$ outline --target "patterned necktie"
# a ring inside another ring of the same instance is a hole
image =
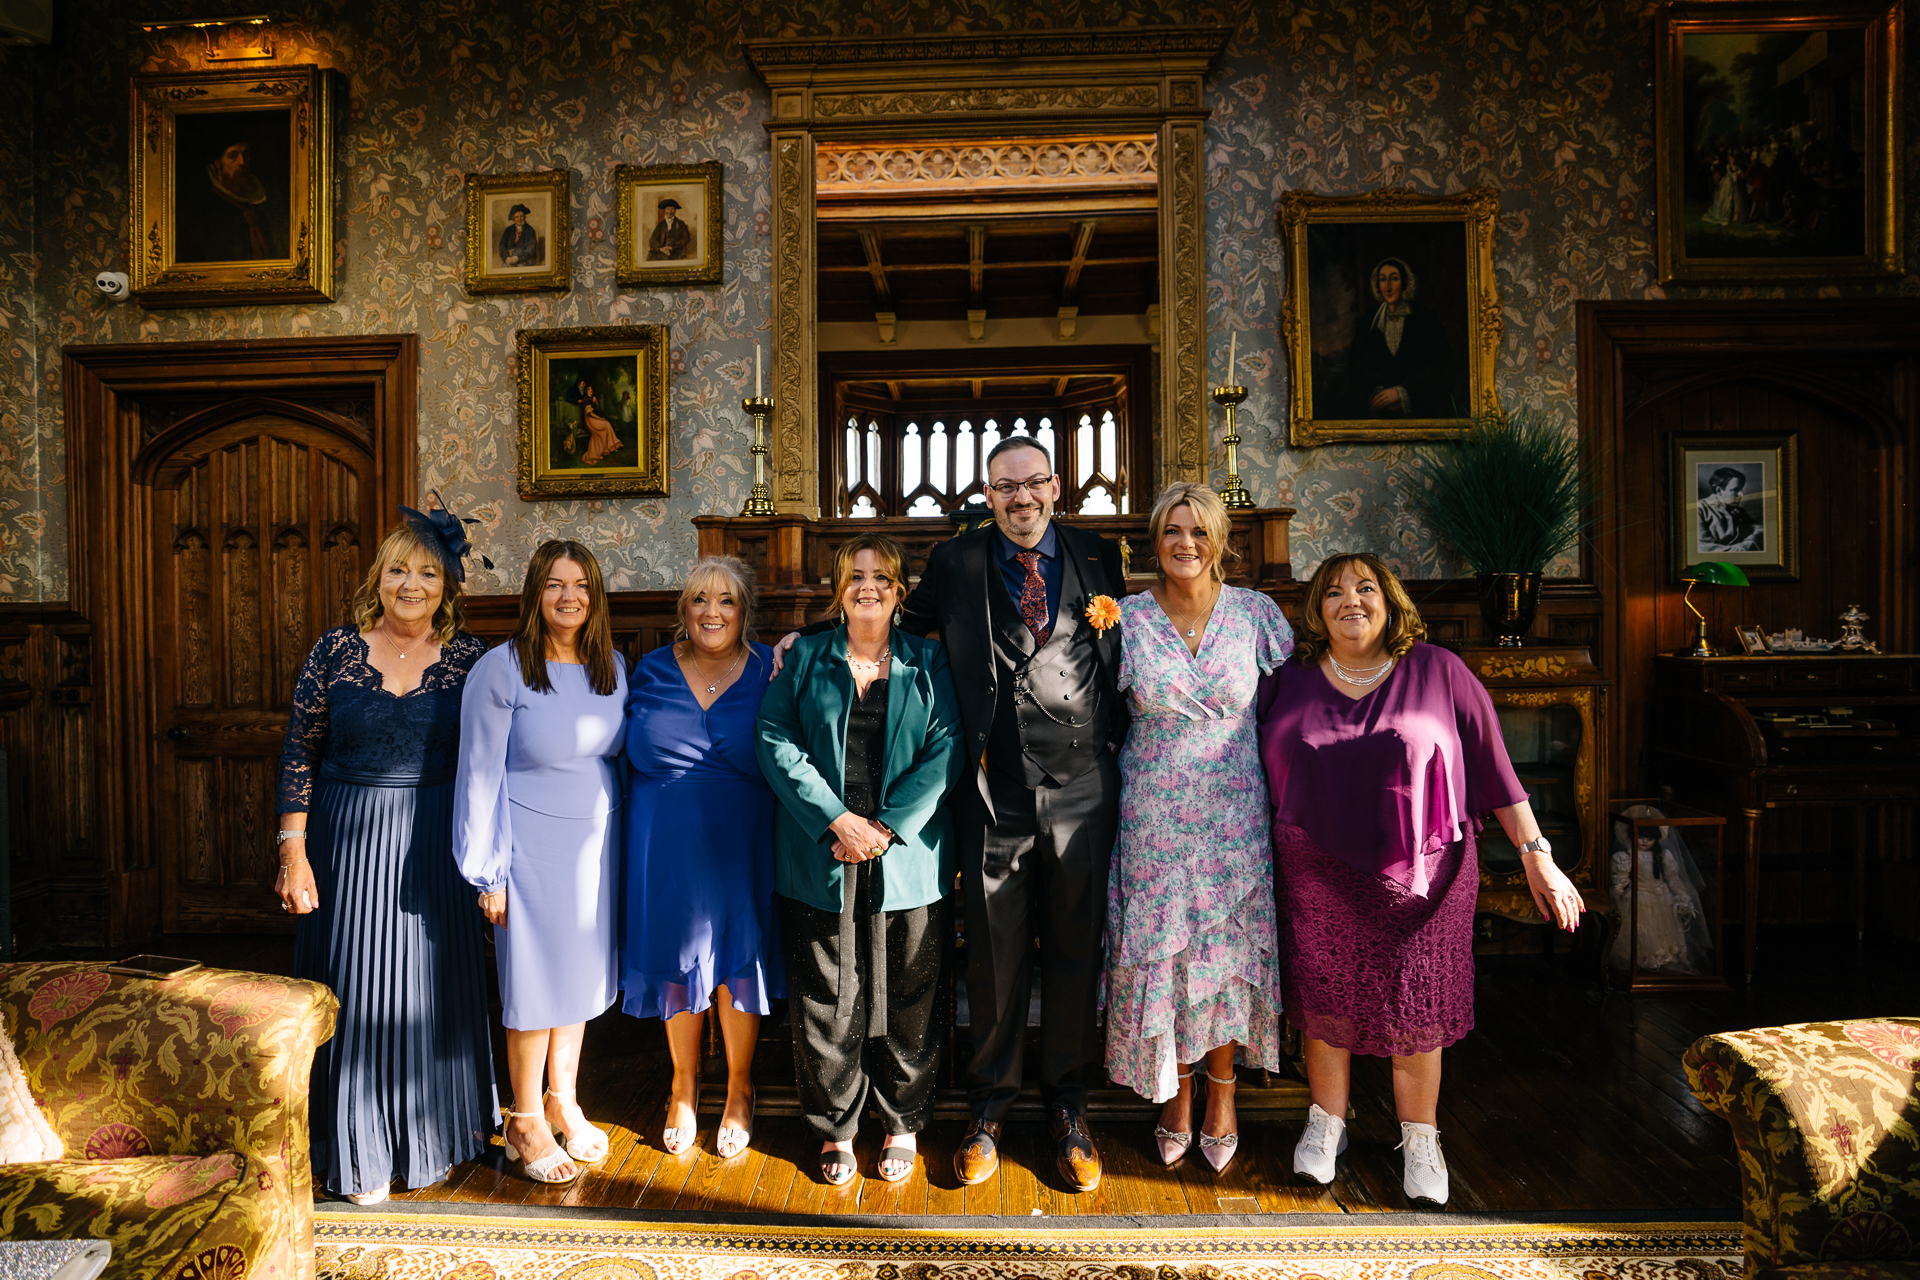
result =
[[[1039,571],[1040,552],[1033,550],[1016,551],[1016,558],[1024,568],[1025,576],[1018,604],[1020,615],[1034,637],[1036,648],[1045,647],[1052,630],[1045,583]]]

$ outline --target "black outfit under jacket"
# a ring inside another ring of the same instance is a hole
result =
[[[1041,1083],[1048,1103],[1080,1111],[1103,1058],[1097,1008],[1108,874],[1118,820],[1119,780],[1114,754],[1125,734],[1129,714],[1117,690],[1120,644],[1117,627],[1096,632],[1084,614],[1092,597],[1125,595],[1120,548],[1105,538],[1055,522],[1062,575],[1048,644],[1038,648],[1008,591],[993,541],[1003,536],[994,525],[941,543],[930,554],[926,571],[905,602],[901,629],[917,634],[940,633],[947,651],[970,761],[956,795],[973,1053],[966,1072],[971,1108],[986,1119],[1003,1119],[1019,1090],[1036,934],[1042,968]]]

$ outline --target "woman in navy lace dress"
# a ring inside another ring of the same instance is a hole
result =
[[[296,685],[281,767],[278,896],[299,918],[293,971],[332,988],[340,1002],[336,1033],[315,1055],[311,1100],[312,1161],[318,1185],[358,1203],[379,1203],[396,1177],[410,1190],[442,1180],[452,1165],[481,1154],[497,1114],[479,914],[451,856],[452,799],[463,686],[486,645],[461,629],[464,537],[458,520],[442,510],[427,516],[402,507],[406,522],[386,535],[352,604],[353,623],[326,631],[311,650]]]

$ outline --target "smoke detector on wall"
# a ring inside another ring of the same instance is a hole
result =
[[[21,45],[32,44],[50,44],[52,40],[53,12],[53,0],[0,0],[0,43]]]

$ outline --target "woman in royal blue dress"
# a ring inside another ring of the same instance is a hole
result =
[[[735,557],[707,557],[692,566],[677,605],[683,638],[640,659],[631,675],[625,749],[634,773],[627,803],[622,977],[623,1009],[635,1017],[664,1019],[674,1072],[662,1142],[669,1154],[686,1151],[695,1141],[700,1043],[707,1008],[716,1007],[728,1065],[727,1097],[714,1149],[724,1159],[741,1153],[750,1142],[755,1094],[750,1074],[761,1019],[785,990],[774,896],[773,799],[756,759],[756,720],[770,672],[770,650],[752,640],[755,608],[753,572]]]
[[[298,915],[294,975],[323,983],[340,999],[336,1033],[315,1055],[310,1098],[314,1178],[323,1189],[365,1205],[384,1201],[396,1177],[410,1190],[431,1184],[484,1149],[496,1109],[479,917],[448,853],[462,688],[486,646],[462,629],[465,538],[460,521],[442,509],[428,515],[401,507],[405,522],[386,534],[350,607],[353,623],[324,632],[306,659],[295,687],[280,770],[277,893],[284,909]]]

